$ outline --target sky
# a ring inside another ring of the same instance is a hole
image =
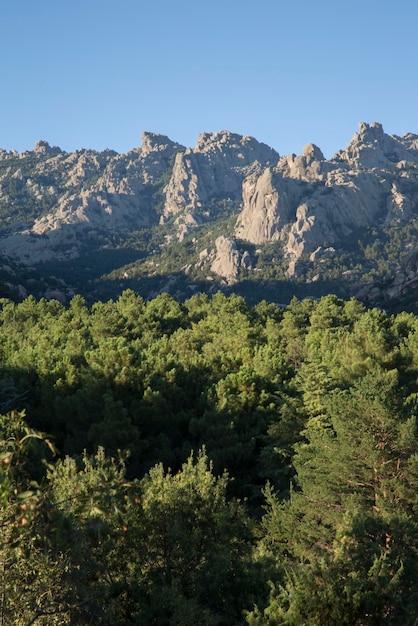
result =
[[[380,122],[388,134],[418,133],[418,2],[414,0],[350,0],[342,3],[335,0],[209,0],[3,0],[0,25],[0,149],[31,150],[39,139],[68,151],[84,148],[100,150],[109,148],[121,153],[140,146],[142,131],[161,133],[186,146],[193,147],[200,132],[225,130],[252,136],[276,149],[280,154],[301,153],[306,143],[316,143],[328,158],[348,144],[361,122]]]

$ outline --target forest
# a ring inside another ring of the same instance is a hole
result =
[[[284,308],[263,300],[252,307],[239,295],[198,294],[181,303],[165,292],[148,301],[129,289],[117,299],[90,305],[78,294],[68,306],[30,296],[20,303],[0,300],[0,625],[26,626],[80,625],[251,626],[413,625],[418,623],[418,340],[418,318],[411,313],[392,314],[332,295],[317,299],[293,300]]]

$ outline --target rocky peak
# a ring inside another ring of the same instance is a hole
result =
[[[417,199],[405,181],[409,178],[400,178],[396,172],[401,170],[394,165],[400,157],[411,160],[413,156],[413,149],[408,150],[402,141],[385,134],[381,124],[360,124],[360,129],[344,152],[339,153],[334,160],[325,160],[320,149],[311,143],[307,145],[300,156],[290,155],[281,159],[276,168],[267,168],[261,173],[247,178],[243,185],[243,208],[237,219],[234,233],[236,237],[258,244],[281,239],[286,256],[293,261],[323,245],[331,246],[357,229],[372,224],[377,220],[383,222],[394,217],[404,219],[410,215]],[[394,177],[400,184],[394,184]],[[410,137],[410,145],[415,141]]]
[[[226,130],[214,133],[208,132],[202,132],[198,137],[194,151],[195,153],[200,152],[205,153],[227,149],[228,150],[240,147],[243,137]]]
[[[418,150],[418,135],[411,133],[405,133],[402,138],[400,138],[402,142],[407,148],[407,149]]]
[[[14,159],[19,157],[19,153],[14,149],[10,151],[5,150],[0,148],[0,161],[8,159]]]
[[[196,142],[195,149],[196,152],[202,152],[207,151],[214,142],[215,134],[210,132],[205,131],[200,133]]]
[[[325,159],[324,155],[319,147],[312,143],[308,143],[304,148],[302,154],[306,159],[306,163],[310,163],[314,161],[320,161]]]
[[[359,130],[350,142],[345,151],[340,151],[333,157],[337,160],[344,161],[351,167],[360,168],[378,168],[390,166],[403,160],[408,161],[416,161],[416,156],[413,151],[409,151],[407,145],[399,138],[395,136],[390,136],[385,133],[381,124],[376,122],[371,124],[362,122],[359,126]]]
[[[174,147],[181,149],[185,147],[172,141],[166,136],[161,134],[149,132],[143,132],[142,135],[142,142],[140,150],[143,157],[145,157],[152,153],[166,152]]]
[[[248,136],[244,136],[224,130],[214,133],[204,132],[200,134],[197,140],[193,153],[226,153],[230,156],[235,153],[238,153],[238,158],[243,159],[254,153],[258,155],[261,151],[270,161],[273,155],[273,162],[277,161],[279,157],[278,153],[265,144],[258,142],[255,138]]]
[[[56,146],[52,147],[50,145],[47,141],[40,140],[34,145],[33,153],[37,156],[56,156],[62,152],[60,148]]]
[[[325,158],[321,150],[315,144],[309,143],[303,149],[302,155],[298,156],[292,154],[281,158],[277,166],[278,170],[282,172],[284,176],[300,180],[310,181],[323,180],[325,174],[333,167],[330,163],[325,161]]]
[[[221,131],[217,133],[205,132],[200,134],[194,149],[187,149],[181,154],[177,155],[171,179],[166,188],[166,198],[162,221],[166,221],[174,215],[187,214],[196,216],[193,220],[187,219],[188,224],[206,219],[208,211],[201,208],[215,200],[226,198],[237,202],[241,199],[242,185],[245,178],[254,172],[261,172],[264,167],[277,163],[279,156],[276,151],[250,137],[243,136],[227,131]],[[182,223],[187,223],[183,218]]]

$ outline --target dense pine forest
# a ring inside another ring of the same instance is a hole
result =
[[[31,296],[18,304],[6,299],[0,300],[0,448],[1,555],[0,560],[0,624],[21,626],[80,625],[237,626],[394,624],[405,626],[418,623],[418,437],[416,416],[418,396],[418,318],[410,313],[390,314],[330,295],[318,300],[293,300],[285,309],[264,301],[252,307],[237,295],[196,295],[181,304],[165,292],[148,302],[132,291],[125,291],[118,299],[89,305],[76,295],[69,306]]]

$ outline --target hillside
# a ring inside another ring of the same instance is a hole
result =
[[[21,298],[31,293],[68,302],[77,291],[91,301],[119,295],[125,288],[132,288],[148,299],[165,290],[182,300],[197,292],[212,293],[218,289],[243,295],[252,303],[267,297],[279,303],[287,303],[292,296],[320,296],[330,292],[346,297],[354,295],[366,302],[390,309],[418,309],[415,296],[418,222],[418,135],[388,136],[379,123],[362,123],[348,146],[327,160],[317,146],[308,143],[300,155],[280,156],[276,151],[252,138],[225,131],[200,134],[194,148],[187,148],[155,133],[143,133],[141,146],[123,154],[82,149],[70,154],[39,140],[33,150],[22,153],[0,151],[0,233],[2,262],[0,272],[4,295]]]

